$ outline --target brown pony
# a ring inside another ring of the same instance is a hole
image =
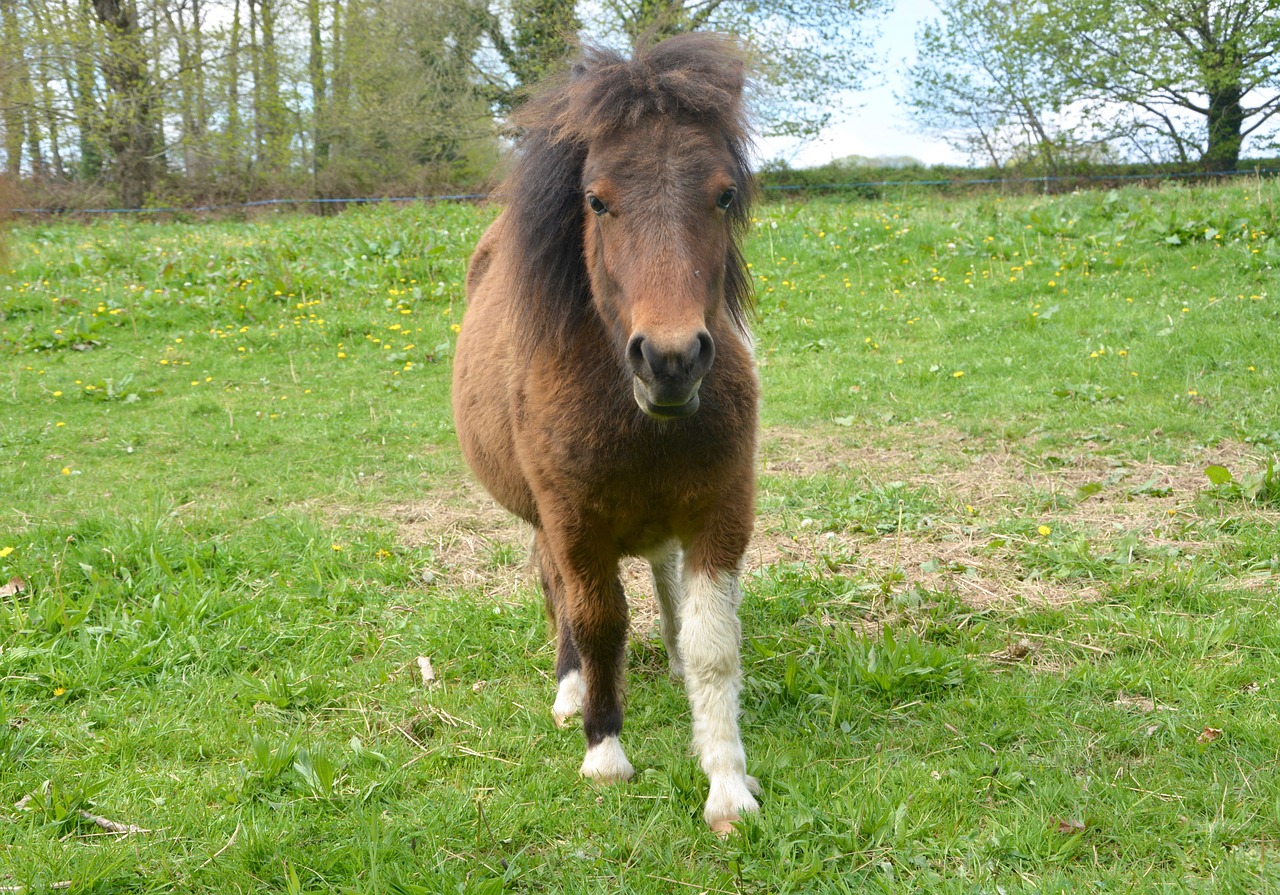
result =
[[[558,690],[552,713],[560,725],[581,708],[587,744],[581,775],[603,781],[628,780],[634,772],[619,742],[628,609],[618,572],[621,556],[645,556],[651,566],[671,673],[685,679],[692,710],[694,745],[710,784],[704,819],[719,833],[757,806],[738,727],[740,676],[739,576],[753,521],[758,384],[744,319],[750,310],[751,284],[739,247],[753,187],[748,167],[742,53],[730,37],[689,33],[639,50],[631,60],[602,49],[586,49],[567,77],[544,86],[514,116],[520,135],[511,173],[501,191],[507,207],[479,241],[467,277],[468,305],[456,351],[452,401],[462,450],[479,480],[500,503],[535,527],[535,550],[549,614],[556,626]]]

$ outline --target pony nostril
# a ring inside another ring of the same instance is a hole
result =
[[[648,366],[645,348],[645,337],[641,334],[635,334],[629,339],[626,356],[634,374],[640,376]]]
[[[697,340],[697,353],[694,368],[698,376],[704,375],[712,366],[715,356],[715,344],[709,333],[704,330],[698,333]]]

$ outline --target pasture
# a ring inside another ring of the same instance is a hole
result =
[[[520,530],[470,482],[454,439],[447,392],[467,255],[493,210],[466,206],[358,208],[336,218],[286,216],[249,222],[28,223],[10,231],[0,296],[0,892],[891,892],[1260,891],[1280,885],[1280,469],[1279,184],[1244,178],[1230,185],[1037,197],[822,199],[761,204],[746,250],[758,292],[757,353],[763,388],[757,531],[743,588],[743,734],[763,810],[722,841],[701,822],[705,780],[689,754],[689,705],[668,675],[645,579],[632,572],[626,740],[636,779],[602,789],[578,780],[582,732],[553,725],[554,654]]]

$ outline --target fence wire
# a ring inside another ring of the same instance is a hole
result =
[[[923,186],[936,187],[956,187],[1069,183],[1076,184],[1158,180],[1256,176],[1280,174],[1280,168],[1257,168],[1250,170],[1098,175],[1067,175],[1013,178],[951,178],[912,180],[871,180],[810,184],[766,184],[761,187],[766,192],[798,192],[809,191],[836,192],[870,188]],[[488,192],[388,197],[322,198],[276,198],[233,203],[222,203],[187,206],[132,208],[12,208],[10,213],[29,215],[54,215],[177,214],[224,211],[281,206],[330,206],[420,202],[425,203],[479,201],[489,198]]]

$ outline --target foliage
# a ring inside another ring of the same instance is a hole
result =
[[[847,0],[838,4],[816,0],[602,0],[599,18],[592,23],[599,34],[623,36],[631,44],[648,34],[665,35],[693,30],[713,30],[741,36],[750,45],[757,90],[756,103],[765,134],[816,135],[832,116],[831,96],[841,91],[859,86],[866,77],[874,33],[868,23],[890,7],[886,0]]]
[[[199,0],[177,4],[148,0],[101,0],[79,5],[15,0],[0,6],[0,132],[0,155],[9,174],[26,176],[30,190],[84,196],[88,187],[106,180],[127,208],[160,203],[162,194],[184,191],[204,198],[272,192],[329,195],[419,189],[425,184],[477,180],[491,167],[496,152],[489,106],[474,71],[486,22],[485,7],[474,0],[339,2],[267,0]]]
[[[1280,69],[1274,63],[1280,48],[1280,4],[1272,0],[1191,0],[1174,4],[1151,0],[1062,3],[1043,16],[1038,33],[1045,57],[1061,67],[1081,105],[1080,116],[1097,122],[1116,116],[1107,114],[1118,108],[1126,115],[1109,127],[1135,151],[1148,158],[1172,157],[1183,162],[1199,160],[1210,170],[1233,170],[1246,137],[1265,128],[1280,109]]]
[[[1099,161],[1118,151],[1152,161],[1198,163],[1210,170],[1234,170],[1246,137],[1262,147],[1280,109],[1280,72],[1273,63],[1280,44],[1280,6],[1272,0],[1157,2],[1153,0],[1113,0],[1046,4],[1007,0],[951,0],[941,5],[941,19],[925,24],[917,36],[918,61],[911,69],[906,97],[920,125],[994,165],[1024,153],[1040,158],[1051,171],[1059,159],[1083,155]]]
[[[490,19],[487,33],[519,89],[527,88],[554,71],[571,53],[573,39],[581,27],[574,0],[514,0],[510,10],[510,39],[504,34],[502,21],[495,15]],[[514,106],[519,97],[507,84],[496,90],[499,108],[507,110]]]
[[[1035,25],[1041,4],[1019,0],[952,0],[941,7],[941,19],[924,23],[916,36],[917,60],[907,73],[906,103],[921,128],[937,135],[975,161],[1000,168],[1026,154],[1040,162],[1047,173],[1057,174],[1059,158],[1081,152],[1060,114],[1068,101],[1060,74],[1024,37]]]

